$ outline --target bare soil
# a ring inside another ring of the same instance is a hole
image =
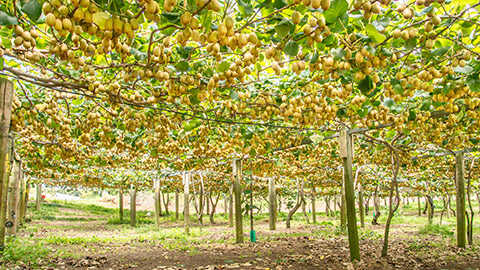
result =
[[[480,255],[478,244],[465,250],[456,248],[454,236],[444,237],[437,235],[420,235],[416,225],[403,224],[391,226],[389,256],[385,258],[380,257],[383,241],[383,225],[369,225],[361,231],[369,231],[372,235],[360,234],[361,261],[353,263],[349,261],[348,239],[346,234],[334,234],[334,227],[327,225],[309,225],[295,224],[293,229],[285,229],[285,222],[278,222],[276,231],[268,231],[268,224],[264,221],[257,222],[256,226],[258,242],[250,243],[246,224],[243,244],[232,244],[234,228],[228,229],[227,224],[209,224],[207,217],[203,229],[206,233],[193,243],[189,243],[195,252],[187,251],[181,246],[167,248],[160,243],[146,239],[135,239],[129,242],[90,243],[86,245],[61,245],[53,248],[68,250],[78,255],[76,259],[60,257],[54,254],[43,260],[41,264],[43,269],[273,269],[277,270],[284,269],[480,269]],[[108,236],[113,238],[123,236],[120,224],[117,230],[106,226],[106,221],[68,221],[44,220],[32,222],[47,228],[35,232],[34,237],[39,238],[55,235],[74,237]],[[71,215],[74,210],[76,217],[88,216],[91,220],[92,215],[80,210],[67,209],[64,213]],[[17,269],[33,269],[26,265]],[[476,236],[475,240],[477,244],[480,239]],[[27,230],[24,234],[31,234]]]

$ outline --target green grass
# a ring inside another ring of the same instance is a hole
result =
[[[439,235],[447,237],[449,237],[453,236],[454,232],[449,229],[449,226],[445,225],[435,224],[426,224],[428,225],[421,226],[419,229],[419,233],[422,234]]]
[[[37,241],[35,241],[31,238],[15,238],[7,238],[5,248],[3,253],[0,257],[1,259],[0,261],[4,263],[13,263],[19,261],[27,265],[32,266],[37,266],[38,260],[46,257],[52,251],[42,243]]]

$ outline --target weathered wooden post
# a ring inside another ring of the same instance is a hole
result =
[[[3,220],[0,213],[0,250],[3,251],[4,247],[4,226],[5,222],[7,190],[10,172],[10,165],[11,151],[9,151],[9,137],[11,117],[13,94],[13,83],[10,81],[0,77],[0,204],[1,212],[5,212]]]
[[[122,186],[119,190],[119,220],[123,222],[124,218],[124,199],[123,192],[123,188]]]
[[[136,225],[136,196],[137,190],[135,186],[133,185],[131,185],[130,194],[130,225],[131,227],[135,227]]]
[[[233,211],[233,195],[234,183],[232,183],[229,189],[229,227],[233,227],[234,226]]]
[[[20,215],[19,206],[20,198],[20,174],[21,162],[18,157],[13,156],[14,160],[13,164],[12,173],[10,179],[8,191],[8,201],[6,218],[6,222],[10,225],[7,229],[6,234],[9,235],[15,235],[18,227]]]
[[[312,207],[311,205],[312,211],[312,222],[314,225],[317,221],[316,220],[316,201],[315,196],[316,190],[315,192],[315,188],[312,184],[312,196],[311,201]]]
[[[160,227],[160,187],[160,182],[158,179],[154,179],[154,186],[155,192],[154,196],[155,208],[155,225],[158,227],[156,228]]]
[[[41,183],[37,183],[36,186],[36,210],[39,211],[41,207],[42,197],[42,185]]]
[[[363,186],[360,182],[359,184],[359,210],[361,225],[361,227],[364,227],[365,214],[364,207],[363,190]]]
[[[190,173],[188,172],[184,172],[183,175],[184,195],[184,221],[185,233],[189,234],[189,191],[190,177]]]
[[[340,214],[340,221],[341,229],[343,232],[346,228],[347,217],[346,208],[346,203],[345,184],[345,168],[343,168],[342,183],[341,197]]]
[[[25,195],[24,202],[23,215],[22,213],[23,219],[24,220],[25,220],[27,215],[27,210],[29,197],[30,189],[31,186],[29,182],[25,179],[26,183]],[[24,175],[23,172],[22,174]]]
[[[235,204],[235,219],[236,239],[236,243],[244,243],[243,236],[243,225],[241,205],[241,191],[242,169],[242,160],[233,158],[233,163],[233,170],[232,170],[234,178],[234,182]]]
[[[179,191],[177,187],[175,190],[175,220],[178,220],[179,218]]]
[[[417,197],[418,207],[418,216],[421,216],[421,207],[420,196]]]
[[[269,180],[269,229],[272,230],[276,230],[275,213],[277,211],[276,206],[275,199],[276,201],[275,186],[275,179],[274,177],[270,177]]]
[[[23,168],[21,166],[20,169],[20,173],[19,177],[20,185],[20,195],[19,199],[20,199],[19,205],[19,209],[18,218],[19,224],[22,224],[25,218],[25,214],[24,216],[25,211],[26,203],[25,205],[26,189],[26,183],[23,172]]]
[[[456,203],[457,217],[456,215],[457,221],[457,246],[465,249],[466,243],[466,238],[465,215],[465,193],[464,170],[464,152],[459,152],[455,154],[456,164]]]
[[[355,203],[353,183],[352,161],[353,157],[353,143],[352,136],[348,134],[347,130],[343,129],[340,133],[339,142],[340,140],[340,155],[343,159],[344,173],[345,200],[346,202],[348,235],[349,239],[350,257],[351,261],[360,260],[359,247],[358,235],[356,219]]]
[[[5,163],[3,163],[5,170],[4,176],[2,184],[2,191],[0,203],[0,251],[4,251],[4,245],[6,229],[8,193],[9,181],[11,173],[13,160],[13,138],[9,138],[7,147],[6,152],[6,158]]]

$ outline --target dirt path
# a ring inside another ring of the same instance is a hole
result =
[[[354,264],[349,262],[348,240],[346,235],[335,231],[336,227],[325,221],[322,225],[310,225],[294,224],[292,229],[286,230],[284,222],[279,222],[277,231],[269,231],[267,222],[263,221],[256,225],[258,243],[250,243],[245,223],[245,244],[233,244],[234,230],[223,224],[194,229],[193,237],[184,238],[182,226],[163,228],[151,234],[152,227],[141,226],[135,229],[131,229],[124,225],[108,225],[104,216],[96,215],[82,210],[59,207],[60,211],[56,220],[33,221],[30,227],[42,228],[33,233],[35,239],[45,239],[54,250],[67,250],[71,256],[57,256],[53,254],[40,263],[48,269],[276,269],[410,269],[478,269],[480,262],[480,254],[473,250],[457,250],[451,237],[447,238],[441,236],[419,235],[416,227],[408,224],[394,225],[392,229],[389,257],[385,258],[380,257],[383,230],[383,226],[370,226],[361,230],[360,239],[362,261]],[[73,216],[79,219],[67,220],[57,220]],[[24,235],[32,233],[27,226]]]

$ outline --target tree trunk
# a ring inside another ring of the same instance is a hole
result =
[[[162,193],[161,193],[164,205],[165,213],[168,217],[169,213],[169,207],[168,207],[170,200],[170,194],[165,192],[164,192]]]
[[[286,221],[286,228],[289,229],[291,225],[290,226],[290,221],[293,215],[300,207],[303,201],[303,178],[301,178],[297,180],[297,184],[298,192],[296,205],[289,211]]]
[[[384,241],[382,251],[382,257],[386,257],[388,254],[389,232],[391,221],[400,204],[400,197],[398,187],[397,177],[400,167],[400,162],[398,154],[390,145],[391,150],[391,154],[392,168],[393,178],[390,185],[389,200],[389,211],[385,227],[384,237]],[[396,197],[394,198],[394,192],[396,193]],[[396,199],[396,205],[393,200]]]
[[[302,213],[303,213],[305,218],[307,222],[307,224],[311,224],[310,223],[309,217],[306,211],[306,201],[304,197],[302,200]]]
[[[363,191],[363,186],[360,182],[359,185],[359,211],[361,227],[364,227],[365,223],[364,225],[365,215],[364,208]]]
[[[213,225],[215,223],[214,219],[214,215],[216,211],[216,208],[220,198],[220,193],[219,191],[216,197],[215,201],[213,201],[213,199],[211,195],[209,196],[211,204],[210,221]]]

